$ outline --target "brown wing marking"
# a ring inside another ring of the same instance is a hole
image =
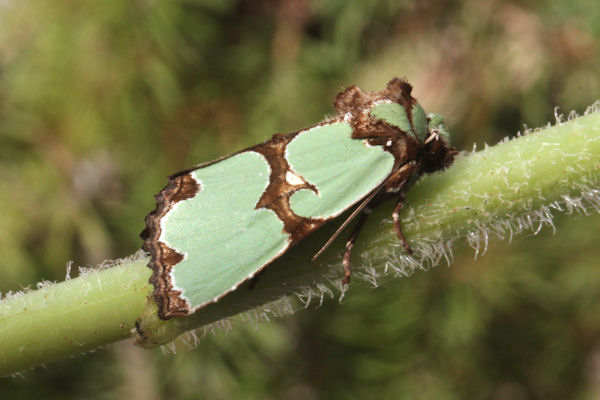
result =
[[[294,173],[290,167],[285,157],[285,151],[286,147],[298,133],[286,135],[277,135],[265,143],[255,146],[251,150],[262,154],[268,162],[271,168],[270,183],[256,205],[256,209],[262,208],[271,209],[284,224],[283,230],[290,235],[290,242],[292,246],[323,225],[328,219],[310,218],[299,216],[292,211],[289,202],[291,196],[299,190],[307,189],[317,193],[318,189],[303,178],[297,175],[302,183],[295,184],[287,181],[286,177],[288,173]]]
[[[149,266],[153,271],[150,281],[154,287],[152,295],[158,306],[159,310],[158,314],[161,319],[166,319],[177,316],[189,315],[190,311],[189,304],[180,297],[181,291],[174,289],[170,278],[170,270],[183,259],[183,255],[168,246],[159,240],[161,233],[161,220],[173,207],[176,203],[193,197],[202,190],[201,185],[188,173],[183,175],[177,174],[170,178],[169,184],[155,196],[157,205],[156,209],[147,215],[145,220],[147,227],[142,234],[144,241],[143,249],[151,254]]]

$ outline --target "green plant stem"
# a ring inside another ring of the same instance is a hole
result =
[[[414,251],[414,257],[407,257],[395,237],[390,223],[391,205],[385,205],[376,211],[365,226],[353,253],[354,274],[370,281],[384,277],[392,272],[403,274],[427,264],[434,265],[444,257],[451,258],[451,250],[456,239],[464,238],[480,252],[484,249],[488,237],[508,238],[524,229],[536,230],[539,224],[551,224],[551,212],[588,208],[600,209],[600,113],[596,112],[462,157],[448,170],[424,177],[410,191],[402,217],[403,230]],[[210,305],[191,316],[163,321],[158,319],[154,302],[145,302],[146,295],[151,289],[147,283],[150,272],[144,265],[146,261],[126,262],[118,266],[93,272],[73,280],[0,301],[0,375],[15,372],[71,354],[89,350],[135,334],[135,320],[140,324],[135,343],[148,348],[169,342],[186,331],[249,310],[268,315],[277,305],[274,301],[293,293],[304,299],[332,294],[331,286],[340,286],[343,235],[315,264],[308,261],[339,224],[333,223],[311,236],[267,268],[257,281],[244,285],[218,303]]]
[[[49,284],[44,287],[6,298],[0,302],[0,376],[16,372],[71,355],[92,350],[99,346],[106,345],[131,336],[135,322],[144,308],[147,294],[152,290],[148,281],[151,271],[146,267],[147,259],[135,261],[125,261],[114,267],[91,271],[79,277],[56,284]]]

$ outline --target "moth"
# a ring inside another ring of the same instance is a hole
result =
[[[410,254],[410,248],[401,231],[399,215],[407,189],[423,174],[443,169],[453,162],[456,151],[450,144],[448,133],[440,116],[428,115],[411,95],[412,87],[405,79],[393,78],[382,91],[366,92],[353,85],[339,94],[334,103],[337,115],[314,126],[287,134],[277,134],[265,142],[233,154],[177,173],[169,177],[169,184],[155,196],[157,206],[146,218],[146,228],[142,234],[145,250],[151,254],[149,266],[153,271],[150,281],[154,286],[153,296],[159,308],[159,317],[163,319],[188,315],[221,299],[255,276],[276,259],[329,221],[350,209],[355,209],[333,236],[313,258],[317,257],[354,218],[359,217],[348,240],[343,258],[345,284],[351,277],[350,261],[352,248],[370,211],[386,200],[395,199],[396,205],[392,214],[396,235]]]

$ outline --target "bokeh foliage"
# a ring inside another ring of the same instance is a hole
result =
[[[392,76],[406,76],[415,87],[415,95],[427,110],[446,114],[457,147],[465,151],[516,133],[525,123],[532,127],[554,120],[554,106],[581,111],[599,97],[600,11],[594,1],[435,1],[419,2],[376,0],[367,2],[290,0],[234,1],[195,0],[143,1],[90,0],[82,3],[53,1],[23,2],[0,2],[0,254],[0,291],[15,290],[42,279],[62,280],[68,260],[84,266],[133,253],[139,247],[144,215],[155,206],[152,196],[165,184],[167,174],[320,120],[342,85],[355,84],[370,90],[380,89]],[[26,378],[0,381],[0,392],[8,398],[266,398],[495,398],[528,399],[596,398],[600,393],[600,279],[598,256],[599,216],[556,218],[557,235],[547,228],[536,236],[516,238],[513,244],[492,243],[486,254],[474,261],[471,248],[457,250],[454,265],[386,283],[382,288],[354,287],[341,306],[335,302],[260,326],[236,327],[231,333],[206,337],[198,348],[169,357],[120,344],[88,356],[56,363],[26,374]]]

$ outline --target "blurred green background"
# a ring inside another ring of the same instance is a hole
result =
[[[595,0],[466,1],[228,0],[109,0],[21,2],[6,0],[0,5],[0,292],[19,289],[43,279],[64,280],[67,261],[88,266],[136,252],[145,214],[154,208],[153,195],[165,185],[167,174],[268,139],[273,133],[302,129],[332,112],[331,104],[340,88],[354,84],[377,91],[393,76],[407,76],[425,110],[444,114],[460,151],[491,144],[528,126],[533,127],[554,121],[554,107],[582,112],[600,94],[600,8]],[[1,397],[15,399],[194,399],[322,399],[355,398],[392,399],[594,399],[600,397],[600,217],[557,216],[555,236],[548,227],[536,235],[521,235],[512,243],[492,242],[486,254],[474,261],[473,250],[464,245],[456,251],[454,264],[393,281],[375,290],[363,284],[352,289],[341,306],[336,301],[268,323],[238,327],[227,334],[206,337],[195,350],[180,349],[176,357],[139,349],[127,342],[30,371],[21,378],[0,380]]]

